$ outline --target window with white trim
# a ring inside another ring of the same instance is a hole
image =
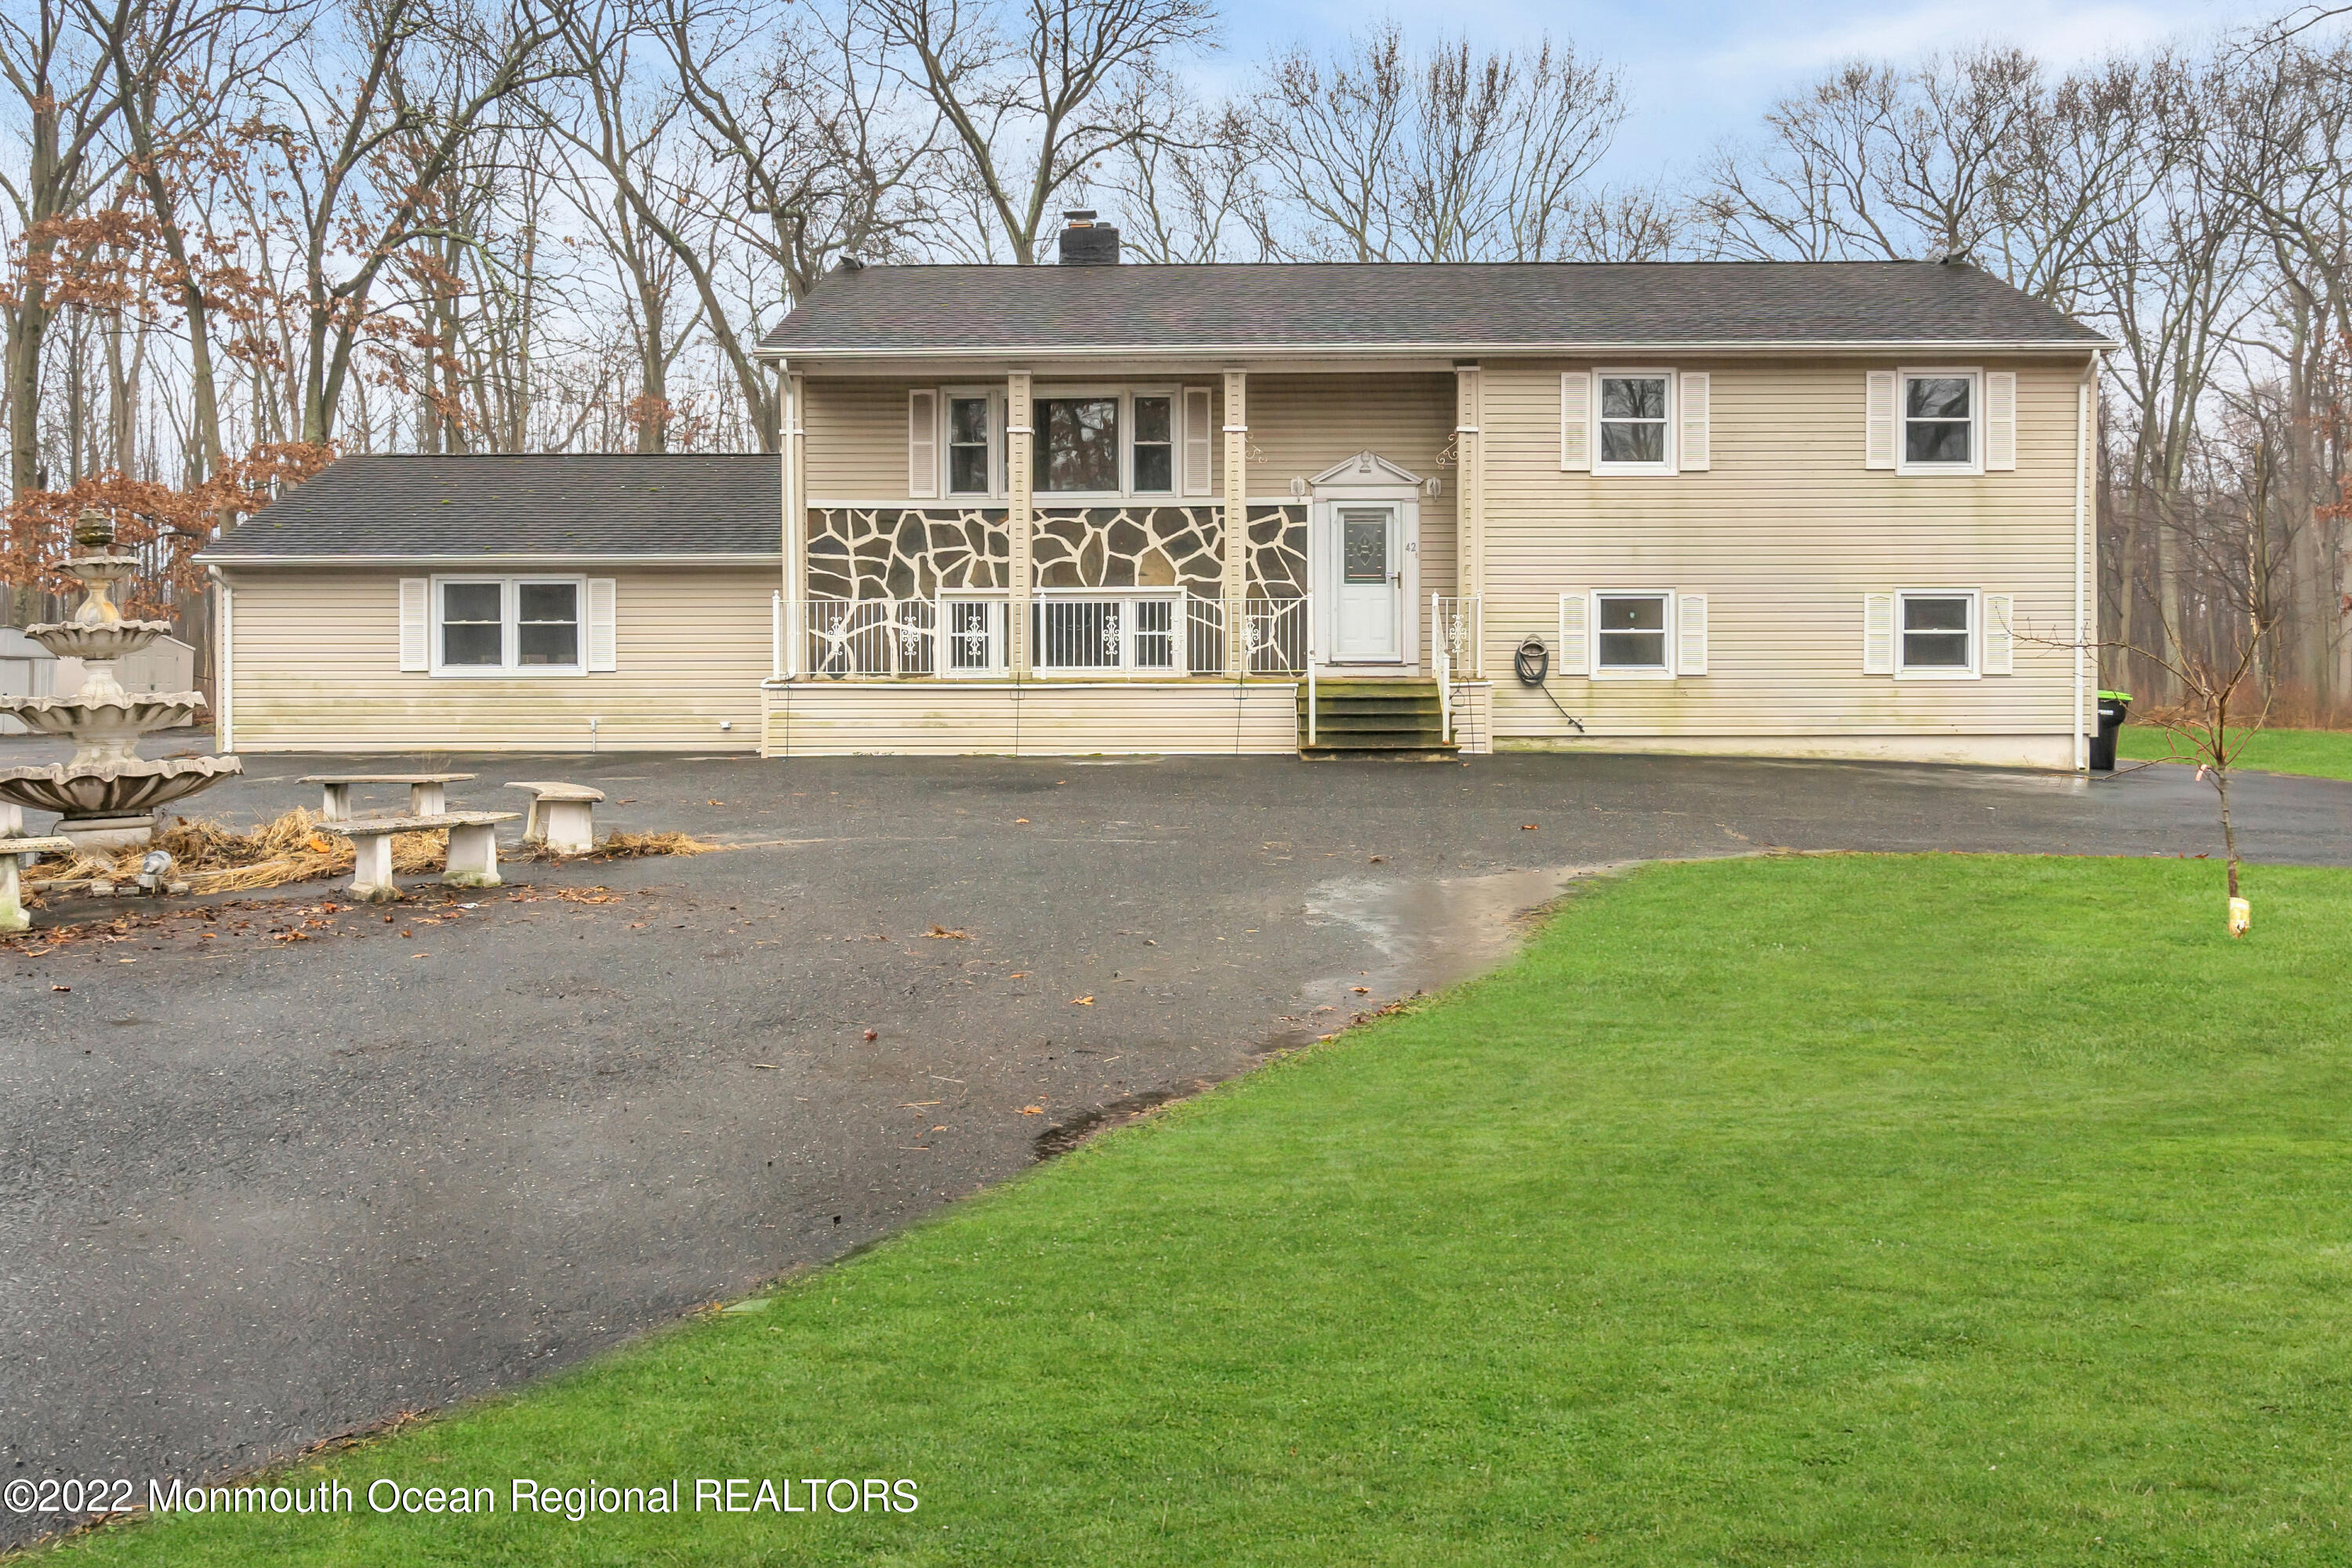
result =
[[[1215,434],[1212,388],[1169,385],[1045,386],[1031,402],[1032,483],[1036,495],[1086,500],[1209,495]],[[988,385],[913,389],[909,395],[909,499],[1004,497],[1008,485],[1008,419],[1003,392]]]
[[[434,589],[433,672],[453,674],[582,674],[584,583],[580,579],[473,578],[438,580]]]
[[[1130,489],[1136,494],[1164,494],[1175,491],[1176,420],[1176,403],[1172,395],[1166,393],[1138,393],[1132,397]]]
[[[1906,592],[1896,595],[1895,674],[1906,678],[1963,679],[1976,675],[1977,595],[1972,592]]]
[[[1907,472],[1979,472],[1980,374],[1971,369],[1903,372],[1900,386],[1900,441],[1898,470]]]
[[[1673,595],[1665,592],[1601,592],[1594,595],[1593,633],[1593,673],[1605,677],[1660,677],[1673,674],[1670,640],[1673,629]]]
[[[995,400],[988,392],[962,392],[951,389],[946,395],[947,494],[990,496],[998,492],[997,456],[999,443],[994,415]]]
[[[1603,370],[1595,372],[1593,467],[1597,474],[1663,474],[1675,472],[1673,428],[1674,375],[1669,370]]]

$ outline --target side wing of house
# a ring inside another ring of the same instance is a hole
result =
[[[1884,358],[1694,360],[1627,367],[1587,361],[1500,361],[1484,368],[1485,638],[1495,744],[1900,758],[2063,768],[2075,767],[2084,672],[2074,648],[2088,547],[2078,513],[2084,359],[1947,359],[1922,368]],[[1549,672],[1541,690],[1516,678],[1513,655],[1530,637],[1545,644]]]
[[[224,748],[246,752],[558,752],[757,749],[761,683],[771,673],[775,574],[755,565],[700,568],[545,562],[472,567],[445,563],[225,567],[220,571],[222,700],[215,715]]]

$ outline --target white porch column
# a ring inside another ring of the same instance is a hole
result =
[[[1031,372],[1012,371],[1007,379],[1007,488],[1011,592],[1007,616],[1008,661],[1015,676],[1026,676],[1032,668],[1033,652],[1030,647],[1031,603],[1034,591],[1032,554],[1034,411]]]
[[[1233,368],[1223,374],[1223,591],[1226,616],[1226,656],[1229,670],[1243,675],[1243,640],[1249,545],[1247,514],[1247,373]]]
[[[1457,403],[1455,433],[1458,492],[1456,498],[1456,594],[1465,600],[1482,594],[1485,578],[1485,479],[1483,438],[1483,375],[1476,362],[1459,362],[1455,367]],[[1483,650],[1472,650],[1473,670],[1483,668]],[[1433,639],[1441,634],[1439,628],[1432,626]]]
[[[788,678],[800,674],[805,623],[801,603],[807,597],[806,544],[807,533],[805,479],[805,376],[788,373],[784,379],[781,439],[782,468],[782,552],[783,556],[782,671]]]

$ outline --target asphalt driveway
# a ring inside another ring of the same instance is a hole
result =
[[[507,777],[570,777],[606,790],[605,826],[684,829],[735,847],[701,858],[510,868],[507,889],[453,896],[430,884],[390,917],[313,889],[196,906],[93,902],[47,912],[79,931],[1,943],[0,1473],[201,1477],[239,1470],[335,1434],[532,1376],[787,1268],[819,1263],[1023,1167],[1102,1121],[1244,1069],[1266,1052],[1496,960],[1522,911],[1550,898],[1575,867],[1788,847],[2193,855],[2218,849],[2210,790],[2168,766],[2103,784],[1951,768],[1589,756],[1483,758],[1469,765],[1302,764],[1286,760],[834,762],[658,757],[429,759],[483,775],[457,798],[490,805]],[[2352,865],[2352,784],[2252,776],[2238,791],[2244,846],[2255,859]],[[233,821],[315,801],[294,780],[321,759],[261,756],[201,806]],[[0,741],[0,765],[50,759],[46,743]],[[0,1544],[58,1522],[0,1515]],[[335,771],[420,766],[411,758],[333,759]]]

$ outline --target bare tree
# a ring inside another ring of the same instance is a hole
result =
[[[978,258],[1006,258],[1023,264],[1042,260],[1049,216],[1062,194],[1083,181],[1099,160],[1159,138],[1164,131],[1142,111],[1155,100],[1138,85],[1169,60],[1212,45],[1216,23],[1208,0],[859,0],[884,45],[883,62],[935,107],[951,153],[946,197],[970,226],[936,231],[942,247]]]
[[[1072,193],[1115,213],[1121,226],[1123,246],[1140,260],[1157,263],[1196,263],[1270,258],[1274,203],[1260,176],[1257,128],[1253,117],[1235,106],[1204,104],[1173,74],[1157,69],[1139,74],[1130,89],[1149,100],[1138,115],[1162,128],[1155,135],[1126,143],[1097,160]]]
[[[1324,59],[1301,47],[1276,53],[1263,69],[1258,133],[1276,193],[1295,216],[1276,245],[1284,254],[1369,261],[1549,260],[1571,256],[1592,229],[1579,187],[1608,148],[1626,109],[1616,73],[1547,39],[1525,50],[1475,52],[1463,40],[1415,58],[1392,23]]]
[[[372,329],[371,290],[397,250],[435,232],[430,196],[478,126],[514,95],[551,73],[546,52],[557,27],[535,7],[520,2],[503,11],[475,13],[417,0],[370,0],[351,11],[350,70],[279,79],[275,84],[289,121],[268,127],[293,210],[299,268],[299,431],[302,441],[326,443],[334,437],[338,410],[357,349]]]
[[[0,8],[0,69],[15,96],[26,130],[23,166],[0,176],[16,229],[16,282],[0,307],[5,328],[5,399],[9,417],[11,498],[18,501],[39,485],[38,406],[44,340],[55,315],[55,269],[65,225],[112,184],[121,163],[108,135],[126,96],[102,37],[91,34],[89,13],[71,0],[32,0],[28,5]],[[106,35],[124,36],[145,24],[142,0],[116,0],[103,25]]]

